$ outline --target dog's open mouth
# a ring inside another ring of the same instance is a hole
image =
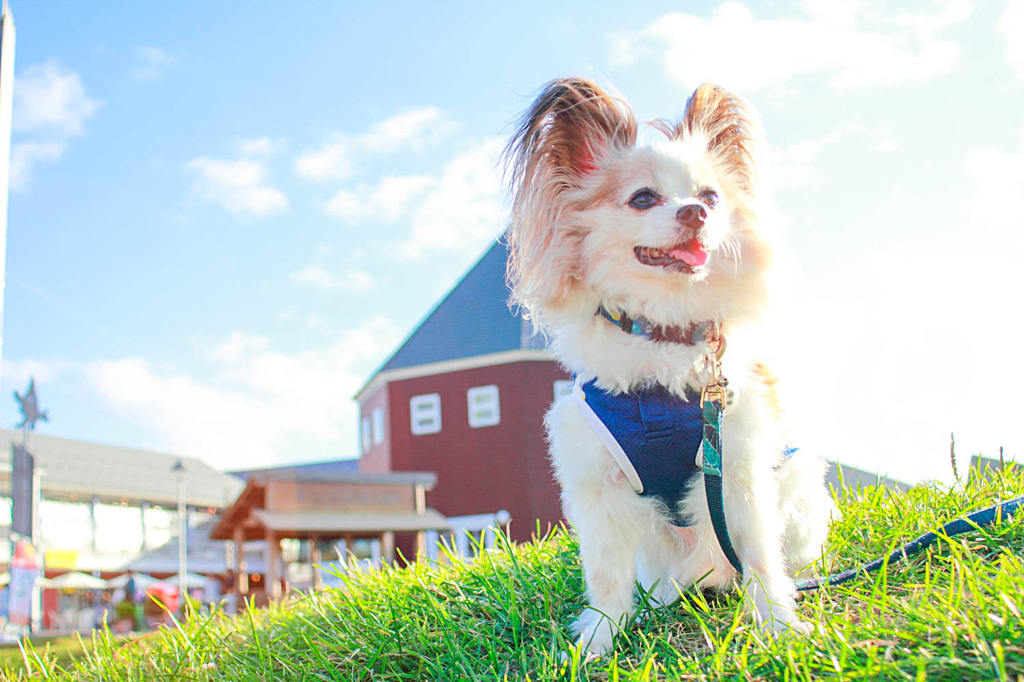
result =
[[[634,248],[635,255],[638,261],[644,265],[660,267],[692,273],[699,271],[708,261],[709,253],[698,240],[694,239],[686,243],[664,248],[638,246]]]

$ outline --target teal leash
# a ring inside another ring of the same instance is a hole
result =
[[[708,358],[711,371],[711,380],[702,391],[700,400],[703,426],[702,449],[702,469],[708,506],[713,527],[719,544],[726,558],[739,574],[743,574],[741,563],[730,539],[724,509],[722,478],[723,474],[721,429],[726,400],[728,381],[721,373],[721,360],[727,346],[716,323],[713,329],[713,340],[718,344],[712,356]]]
[[[743,573],[741,564],[730,539],[725,516],[722,489],[722,451],[721,428],[724,405],[724,389],[717,380],[713,380],[713,384],[704,390],[702,397],[703,434],[702,445],[702,468],[707,501],[713,527],[720,546],[726,558],[739,574]]]
[[[708,507],[715,534],[723,554],[736,571],[742,576],[743,570],[728,531],[723,500],[722,425],[728,381],[721,374],[721,359],[725,349],[725,340],[720,335],[716,324],[713,334],[719,345],[709,362],[713,376],[700,395],[703,426],[702,451],[702,469]],[[907,560],[942,538],[947,538],[980,529],[1016,512],[1024,506],[1024,496],[997,502],[991,506],[946,523],[938,532],[926,532],[898,549],[855,568],[818,578],[795,581],[798,592],[812,591],[827,585],[838,585],[849,581],[858,576],[872,573],[891,563]]]
[[[796,590],[802,592],[815,590],[826,585],[836,585],[847,582],[858,576],[872,573],[889,564],[908,559],[940,539],[978,530],[984,526],[993,525],[996,521],[1013,514],[1024,505],[1024,496],[1005,501],[1000,501],[988,507],[949,522],[942,526],[940,533],[927,532],[888,554],[853,569],[829,575],[821,578],[800,580],[796,581]]]
[[[720,376],[720,369],[715,369],[712,380],[702,393],[701,400],[703,428],[702,451],[703,458],[702,469],[709,512],[718,543],[729,563],[742,576],[742,566],[731,540],[726,523],[722,490],[722,444],[721,431],[727,381]],[[927,532],[885,556],[877,558],[858,567],[819,578],[799,580],[795,582],[797,591],[804,592],[816,590],[824,586],[842,584],[862,575],[873,573],[887,565],[908,559],[942,538],[947,538],[980,529],[1017,512],[1024,504],[1024,496],[997,502],[991,506],[946,523],[939,532]]]

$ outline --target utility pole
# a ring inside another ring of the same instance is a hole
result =
[[[12,114],[14,78],[15,36],[15,25],[9,9],[7,0],[2,0],[0,11],[0,350],[2,350],[3,334],[3,292],[5,281],[6,243],[9,187]]]
[[[183,463],[179,458],[170,470],[177,475],[178,509],[178,572],[179,608],[181,613],[185,614],[185,604],[188,596],[187,587],[187,510],[185,492],[185,477],[186,469]]]

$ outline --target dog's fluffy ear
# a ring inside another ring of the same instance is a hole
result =
[[[577,274],[580,235],[559,224],[567,193],[580,188],[584,179],[596,169],[602,157],[617,148],[635,146],[637,127],[632,111],[621,99],[608,94],[593,82],[578,78],[564,78],[549,82],[532,106],[524,115],[505,151],[505,165],[513,200],[511,224],[507,236],[510,254],[507,274],[513,301],[526,307],[530,313],[557,308],[567,297]]]
[[[705,83],[697,88],[688,101],[682,123],[677,129],[677,135],[681,133],[691,138],[702,138],[706,140],[709,153],[722,160],[742,191],[753,199],[757,183],[757,156],[762,136],[760,123],[752,108],[741,98],[725,89],[710,83]]]

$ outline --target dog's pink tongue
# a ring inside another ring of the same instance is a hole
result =
[[[699,267],[703,265],[707,262],[709,255],[707,251],[706,252],[696,240],[687,245],[687,249],[675,249],[671,251],[669,255],[676,259],[681,261],[692,267]]]

